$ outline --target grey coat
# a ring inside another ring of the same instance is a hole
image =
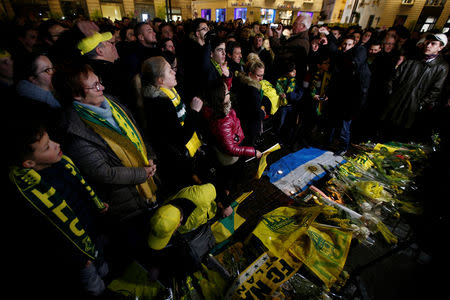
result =
[[[416,118],[416,114],[424,107],[432,107],[437,103],[448,73],[449,66],[442,56],[440,55],[430,62],[426,62],[422,60],[407,60],[398,68],[389,86],[391,92],[385,109],[381,117],[382,120],[387,121],[404,128],[411,128]]]
[[[100,198],[105,202],[109,204],[109,210],[107,214],[109,220],[116,225],[142,213],[147,212],[149,207],[147,200],[140,196],[136,188],[136,185],[144,182],[147,178],[146,173],[144,168],[134,168],[124,167],[120,160],[104,140],[101,136],[85,125],[73,107],[71,106],[64,111],[64,120],[63,125],[65,133],[65,139],[62,144],[63,151],[69,155],[80,170]],[[121,106],[133,122],[136,123],[129,112],[122,106]],[[106,98],[112,100],[111,96]],[[151,150],[147,147],[149,154]]]

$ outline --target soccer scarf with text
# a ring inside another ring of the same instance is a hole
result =
[[[79,224],[79,220],[62,195],[51,186],[43,181],[39,173],[33,169],[14,167],[10,171],[9,177],[29,203],[42,214],[73,244],[83,253],[91,259],[96,259],[98,252],[94,243],[87,233],[85,229]],[[63,155],[62,161],[66,170],[80,181],[81,185],[84,186],[90,197],[97,209],[101,210],[105,208],[105,204],[98,198],[92,188],[88,185],[71,159]]]

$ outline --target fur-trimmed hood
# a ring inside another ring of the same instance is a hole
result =
[[[262,87],[259,81],[257,81],[251,78],[246,74],[243,72],[239,72],[236,74],[236,78],[243,84],[256,88],[256,89],[261,90]]]
[[[168,96],[158,87],[149,84],[142,87],[142,96],[146,98],[160,98],[158,97],[168,98]]]

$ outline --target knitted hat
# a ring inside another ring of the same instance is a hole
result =
[[[0,59],[2,58],[9,57],[12,55],[6,50],[1,48],[0,49]]]
[[[110,32],[98,33],[98,32],[94,34],[83,39],[79,42],[77,46],[79,50],[80,50],[82,55],[84,55],[94,49],[102,42],[110,40],[112,38],[112,34]]]
[[[169,205],[165,205],[159,208],[152,217],[150,221],[151,230],[148,239],[148,244],[150,248],[157,250],[161,250],[167,245],[173,234],[179,226],[181,218],[181,210],[170,204]]]

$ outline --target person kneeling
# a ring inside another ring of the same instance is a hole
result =
[[[150,221],[150,231],[147,242],[148,246],[153,251],[151,257],[146,255],[144,263],[148,263],[152,279],[160,279],[163,283],[167,279],[176,278],[183,279],[186,275],[199,269],[202,263],[209,264],[211,259],[208,255],[210,250],[215,246],[215,239],[211,230],[211,225],[217,218],[228,216],[233,212],[227,201],[223,200],[216,202],[216,190],[213,184],[205,184],[203,185],[196,185],[184,188],[164,202],[162,206],[156,210]],[[217,207],[222,208],[222,215],[216,217]]]

